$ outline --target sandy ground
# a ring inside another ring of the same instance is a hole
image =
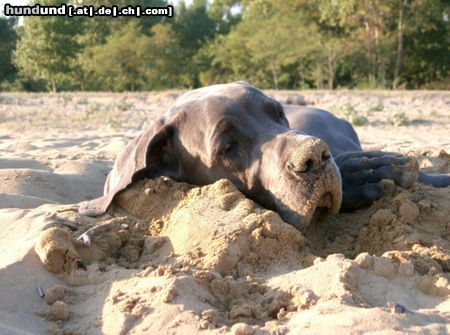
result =
[[[77,214],[77,203],[99,196],[114,159],[128,141],[169,108],[180,92],[118,94],[97,93],[33,94],[0,94],[0,334],[192,334],[196,333],[271,334],[415,334],[447,334],[450,330],[450,189],[435,189],[418,184],[408,191],[400,189],[365,209],[332,217],[322,217],[302,233],[282,221],[278,216],[247,199],[225,180],[200,188],[163,178],[140,182],[120,196],[108,214],[96,220]],[[418,158],[422,168],[430,172],[450,173],[450,92],[299,92],[268,91],[281,101],[303,102],[332,111],[344,117],[365,116],[365,124],[356,128],[364,148],[398,151]],[[105,225],[105,231],[94,238],[91,247],[84,246],[77,239],[84,231],[100,224]]]

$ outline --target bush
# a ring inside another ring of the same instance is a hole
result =
[[[404,126],[409,124],[409,120],[405,113],[403,112],[399,112],[392,114],[387,118],[388,123],[394,126]]]
[[[379,112],[384,110],[384,106],[382,102],[380,101],[376,102],[378,103],[372,104],[366,109],[365,114],[366,116],[370,116],[374,114],[375,112]]]
[[[101,111],[101,105],[97,103],[93,103],[93,104],[87,106],[85,112],[85,117],[88,118],[96,114],[100,111]]]
[[[369,121],[367,117],[363,115],[358,115],[358,113],[356,109],[351,105],[347,104],[341,107],[341,114],[342,118],[346,120],[355,126],[362,126],[368,124]]]

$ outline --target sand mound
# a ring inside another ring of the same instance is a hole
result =
[[[104,181],[107,168],[98,164],[90,163],[66,162],[59,164],[52,169],[46,165],[31,161],[17,160],[19,161],[0,162],[3,166],[0,170],[0,179],[2,182],[0,186],[0,208],[34,208],[47,203],[61,203],[65,204],[78,202],[93,197],[93,195],[99,195]]]
[[[226,179],[204,187],[195,187],[163,177],[155,180],[142,180],[120,194],[109,214],[98,220],[89,219],[70,211],[60,213],[52,219],[55,224],[41,234],[36,250],[44,266],[56,273],[84,299],[67,302],[71,317],[63,324],[53,325],[54,330],[75,331],[81,320],[86,332],[124,333],[128,332],[185,333],[207,329],[211,332],[231,331],[237,334],[270,332],[283,333],[293,329],[308,333],[311,314],[317,324],[327,323],[343,331],[351,324],[355,331],[386,331],[392,327],[417,332],[423,328],[433,332],[445,328],[446,317],[442,313],[450,313],[448,274],[448,210],[449,190],[431,188],[419,185],[408,191],[403,190],[374,204],[370,208],[317,221],[304,235],[280,219],[277,213],[263,209],[245,197]],[[91,238],[91,246],[86,246],[78,238],[84,230]],[[94,284],[96,293],[91,297],[88,292],[94,291],[85,284]],[[101,312],[92,312],[92,305],[97,305]],[[369,325],[359,321],[374,318]],[[128,215],[112,217],[113,212]],[[322,328],[315,324],[313,333]]]
[[[314,253],[323,256],[335,252],[340,252],[351,258],[362,252],[367,252],[380,256],[388,251],[392,251],[389,257],[408,260],[414,263],[417,271],[421,274],[425,274],[429,272],[449,272],[450,258],[449,225],[450,209],[448,205],[450,201],[450,194],[449,189],[437,189],[422,185],[417,183],[411,190],[402,190],[391,196],[387,196],[376,202],[369,208],[346,214],[341,214],[333,218],[323,218],[306,232],[308,243]]]
[[[276,213],[260,208],[250,200],[245,198],[229,181],[222,180],[208,186],[197,188],[165,178],[159,178],[155,180],[142,180],[119,196],[115,204],[115,211],[126,211],[130,216],[112,218],[108,215],[100,222],[84,218],[84,224],[81,216],[61,219],[70,222],[64,227],[53,227],[44,231],[36,246],[36,251],[47,269],[58,274],[72,274],[79,262],[87,265],[97,262],[115,263],[130,268],[139,268],[149,266],[157,266],[168,258],[176,259],[177,264],[199,270],[211,270],[223,275],[234,275],[243,276],[249,273],[267,270],[266,267],[281,264],[291,266],[301,264],[300,249],[304,239],[299,231],[282,221]],[[87,246],[80,240],[69,229],[73,227],[87,229],[94,227],[91,245]]]
[[[260,208],[253,202],[245,197],[227,180],[221,180],[210,186],[190,189],[187,184],[177,183],[167,178],[142,181],[118,197],[116,203],[122,208],[135,216],[139,215],[150,223],[150,231],[155,235],[166,238],[168,243],[160,252],[179,255],[197,267],[216,271],[223,275],[236,274],[243,275],[248,269],[255,271],[256,267],[263,267],[269,262],[294,262],[299,260],[299,248],[302,244],[303,238],[299,231],[282,221],[276,213]]]

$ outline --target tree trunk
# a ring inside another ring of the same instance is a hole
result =
[[[382,54],[383,28],[383,20],[384,16],[380,7],[380,3],[381,2],[377,1],[373,3],[373,15],[374,27],[373,34],[374,32],[375,52],[375,63],[376,71],[375,80],[377,87],[380,82],[384,85],[383,80],[384,82],[383,75],[384,67],[385,63],[384,56],[386,56]]]
[[[402,57],[403,51],[403,44],[404,22],[404,14],[406,7],[408,4],[408,0],[399,0],[399,10],[398,33],[398,38],[397,51],[393,80],[393,89],[396,89],[399,81],[399,77],[401,66]]]
[[[334,77],[336,73],[336,65],[338,61],[340,51],[337,50],[337,45],[333,44],[332,43],[330,47],[328,50],[328,55],[327,59],[328,63],[328,88],[331,90],[335,89],[334,88]]]
[[[335,89],[334,88],[334,83],[335,65],[335,59],[333,56],[329,55],[328,58],[328,88],[331,90]]]
[[[54,79],[52,77],[51,82],[51,89],[52,93],[56,93],[56,83]]]
[[[386,64],[384,58],[381,59],[380,72],[380,77],[381,83],[383,88],[386,88]]]
[[[380,68],[380,63],[383,62],[379,59],[383,56],[380,55],[380,29],[378,19],[377,22],[375,26],[374,33],[375,46],[374,57],[375,77],[375,83],[378,87],[379,80]]]
[[[300,84],[300,88],[303,89],[305,88],[305,82],[304,71],[304,67],[302,62],[301,61],[298,68],[299,70]]]
[[[317,73],[315,75],[316,87],[321,90],[323,89],[323,82],[322,69],[320,65],[321,64],[317,64]]]
[[[366,33],[367,39],[367,57],[369,68],[368,79],[369,83],[373,86],[375,82],[376,70],[376,66],[375,61],[376,63],[374,52],[374,44],[373,37],[371,31],[371,27],[368,19],[366,18],[365,17],[364,25]]]
[[[277,74],[275,68],[275,66],[272,62],[271,64],[272,74],[274,83],[275,85],[275,89],[279,90],[278,89],[278,79]]]

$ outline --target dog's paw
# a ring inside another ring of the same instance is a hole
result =
[[[374,201],[380,199],[383,195],[391,193],[395,190],[395,185],[405,188],[409,188],[418,180],[419,172],[418,162],[413,158],[395,153],[376,151],[368,152],[355,152],[342,154],[336,157],[335,161],[340,171],[342,181],[343,193],[343,200],[342,209],[354,209],[369,205]]]

